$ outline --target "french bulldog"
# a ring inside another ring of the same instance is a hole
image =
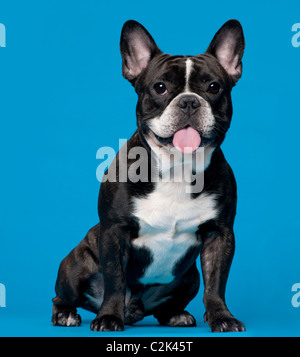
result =
[[[85,238],[61,262],[55,287],[56,296],[53,300],[52,324],[64,326],[80,326],[81,320],[76,308],[80,306],[97,314],[91,325],[93,331],[121,331],[127,323],[131,325],[149,315],[154,315],[160,324],[168,326],[196,326],[196,320],[185,308],[198,292],[200,280],[196,262],[200,254],[204,285],[204,318],[213,332],[245,331],[244,325],[231,314],[225,303],[225,289],[235,247],[235,241],[233,228],[236,211],[237,192],[234,175],[220,148],[230,124],[232,115],[231,91],[242,74],[242,59],[245,43],[242,27],[236,19],[225,23],[215,35],[206,52],[195,56],[179,55],[174,56],[162,52],[146,29],[136,21],[130,20],[125,23],[122,30],[120,44],[123,76],[132,84],[138,96],[136,111],[137,121],[137,130],[116,156],[114,163],[115,180],[109,179],[109,168],[101,184],[98,203],[99,223],[89,230]],[[138,180],[131,180],[128,172],[142,162],[136,174],[145,174]],[[143,148],[143,155],[130,156],[130,149]],[[127,180],[121,179],[120,168],[128,174]],[[186,173],[180,181],[178,175],[183,169]],[[197,180],[202,182],[200,189],[195,189]],[[164,179],[165,172],[169,174],[168,179]]]

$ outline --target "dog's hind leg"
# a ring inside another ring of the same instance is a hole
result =
[[[52,322],[54,326],[79,326],[81,322],[81,319],[77,312],[76,308],[81,306],[87,308],[87,300],[86,293],[90,286],[90,282],[99,272],[99,264],[97,256],[97,239],[99,227],[99,224],[92,228],[78,246],[72,250],[68,256],[61,262],[55,287],[56,297],[52,299],[53,303],[53,309]]]
[[[169,283],[169,287],[166,287],[166,296],[161,299],[162,303],[154,309],[153,313],[154,317],[158,320],[160,324],[172,327],[189,327],[196,326],[196,321],[194,317],[184,309],[188,304],[196,295],[198,291],[200,283],[200,277],[195,263],[184,276],[183,276],[177,284],[175,280],[174,283]],[[170,290],[168,293],[168,288]]]

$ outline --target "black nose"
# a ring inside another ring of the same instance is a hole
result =
[[[196,96],[192,95],[188,95],[184,96],[179,100],[178,105],[184,113],[190,115],[195,113],[200,106],[201,105],[200,102]]]

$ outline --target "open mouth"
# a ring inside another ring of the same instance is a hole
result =
[[[163,145],[169,144],[172,143],[174,147],[178,150],[183,153],[191,153],[195,151],[201,144],[201,137],[198,131],[193,128],[194,127],[188,126],[186,127],[181,129],[177,131],[171,136],[166,138],[162,137],[159,136],[154,133],[156,140]]]
[[[165,144],[172,143],[174,135],[171,136],[166,138],[162,137],[159,136],[154,133],[153,133],[155,137],[161,144]]]

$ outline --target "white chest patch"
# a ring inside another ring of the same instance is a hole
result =
[[[153,259],[152,263],[147,267],[144,275],[139,281],[144,284],[162,283],[170,283],[174,278],[172,273],[174,266],[180,259],[184,257],[189,248],[200,244],[196,237],[198,226],[208,220],[215,218],[217,214],[216,203],[216,195],[202,193],[198,198],[194,199],[187,193],[185,183],[167,182],[158,182],[154,191],[145,198],[139,198],[134,200],[134,214],[139,220],[140,228],[139,237],[133,240],[132,244],[137,247],[142,247],[147,248],[151,252]]]

